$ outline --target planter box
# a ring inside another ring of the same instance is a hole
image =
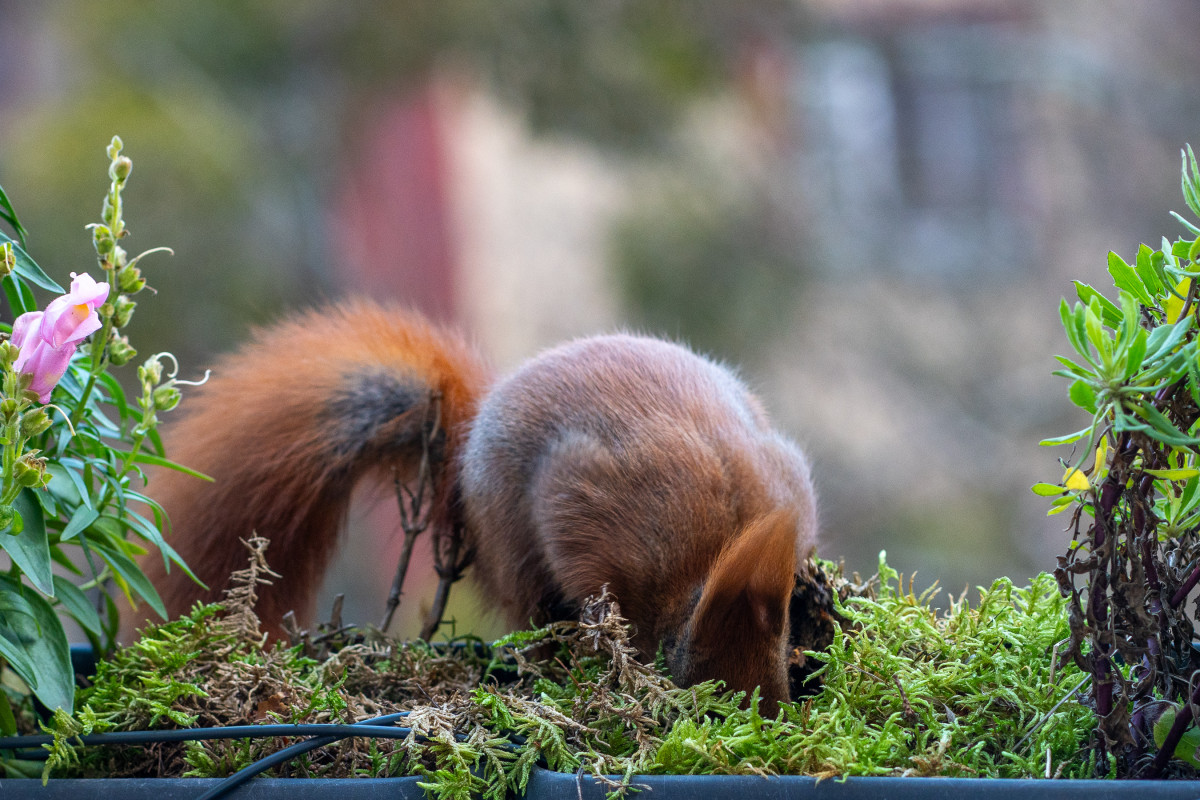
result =
[[[844,780],[794,776],[790,777],[656,775],[635,777],[632,783],[650,789],[650,794],[630,793],[646,800],[779,800],[794,798],[806,800],[930,800],[1012,798],[1023,800],[1199,800],[1200,781],[1147,781],[854,777]],[[194,800],[222,782],[217,778],[113,778],[109,779],[51,779],[45,787],[36,779],[0,779],[0,800],[85,800],[115,798],[126,800]],[[427,796],[416,777],[391,778],[321,779],[255,778],[224,795],[237,800],[374,800],[379,799],[424,800]],[[535,766],[523,797],[529,800],[604,800],[607,788],[589,776],[555,772]],[[94,656],[87,646],[72,647],[72,657],[77,673],[88,674],[94,670]]]
[[[808,800],[942,800],[1008,798],[1027,800],[1060,799],[1091,800],[1194,800],[1200,797],[1200,781],[1143,781],[938,778],[854,777],[844,781],[797,776],[760,777],[750,776],[681,776],[644,776],[633,781],[649,788],[650,792],[629,796],[657,800],[692,800],[782,800],[789,798]],[[607,790],[590,777],[536,770],[531,777],[526,795],[529,800],[570,800],[604,800]]]
[[[51,779],[44,788],[39,780],[0,780],[0,797],[13,800],[164,800],[193,800],[219,784],[221,779],[149,778],[115,778],[111,779]],[[403,778],[349,779],[295,779],[259,778],[235,789],[226,796],[238,800],[323,800],[327,798],[351,800],[426,800],[426,793],[417,785],[419,778]]]
[[[844,781],[795,776],[764,778],[749,776],[644,776],[633,781],[649,788],[651,792],[628,795],[653,800],[779,800],[794,798],[809,800],[945,800],[967,797],[977,800],[993,798],[1103,800],[1193,800],[1200,797],[1200,781],[1014,780],[955,778],[850,778]],[[216,779],[71,779],[51,780],[45,788],[36,780],[0,780],[0,795],[8,800],[87,800],[109,798],[128,800],[193,800],[221,782]],[[426,794],[418,785],[418,777],[337,780],[258,778],[234,790],[228,796],[237,800],[317,800],[327,798],[358,800],[397,798],[404,800],[425,800]],[[604,800],[606,789],[590,777],[534,769],[525,796],[528,800]]]

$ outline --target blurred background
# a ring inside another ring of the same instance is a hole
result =
[[[1181,145],[1200,145],[1200,4],[1187,0],[736,0],[714,4],[679,0],[464,0],[369,2],[278,0],[169,3],[0,0],[0,180],[30,232],[30,253],[60,282],[95,265],[86,224],[99,218],[109,137],[120,133],[136,166],[125,196],[131,252],[168,244],[176,253],[142,262],[157,296],[142,295],[130,338],[144,354],[171,349],[190,378],[260,325],[291,309],[354,293],[397,299],[464,326],[503,370],[565,337],[623,328],[663,333],[736,365],[815,462],[822,522],[821,554],[869,575],[882,548],[894,567],[955,592],[1006,574],[1019,581],[1052,566],[1067,539],[1030,484],[1061,479],[1060,451],[1037,447],[1038,440],[1084,427],[1051,356],[1067,349],[1055,309],[1075,278],[1107,287],[1106,251],[1132,257],[1138,244],[1176,236]],[[378,620],[400,543],[391,497],[366,493],[356,506],[340,565],[321,591],[347,593],[346,619]],[[459,631],[495,632],[463,588],[451,603]],[[404,632],[433,589],[411,581]]]

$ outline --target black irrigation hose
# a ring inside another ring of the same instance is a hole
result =
[[[145,744],[158,742],[275,737],[332,736],[339,739],[357,736],[371,736],[381,738],[406,738],[410,729],[375,723],[383,717],[354,724],[272,724],[143,731],[121,731],[91,734],[68,737],[88,745]],[[12,750],[38,747],[53,742],[54,737],[49,735],[28,735],[0,738],[0,750]]]
[[[361,730],[352,730],[344,735],[331,734],[314,737],[305,742],[298,743],[256,761],[227,778],[196,800],[214,800],[226,794],[257,775],[294,757],[351,736],[363,735]],[[388,728],[382,727],[396,720],[406,717],[409,712],[400,712],[366,720],[346,726],[329,726],[356,729],[366,728],[381,729],[398,734],[404,732],[403,736],[383,736],[379,738],[405,738],[412,733],[410,728]],[[319,727],[317,726],[296,726],[300,727]]]
[[[402,739],[413,735],[410,728],[395,727],[391,723],[406,717],[409,712],[399,712],[348,724],[270,724],[146,731],[123,731],[71,736],[84,745],[140,744],[221,739],[279,737],[311,737],[306,741],[297,743],[257,761],[238,771],[201,796],[198,800],[215,800],[264,771],[311,750],[348,738],[366,736],[377,738]],[[51,743],[55,738],[47,734],[24,736],[0,737],[0,750],[23,750]]]

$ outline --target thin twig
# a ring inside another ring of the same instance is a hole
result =
[[[393,480],[396,492],[404,538],[401,554],[387,601],[384,615],[379,626],[384,632],[389,628],[403,592],[403,586],[417,537],[427,529],[429,522],[429,515],[425,508],[426,492],[432,490],[433,472],[436,465],[431,454],[431,444],[441,427],[441,396],[439,392],[431,392],[426,407],[426,418],[422,424],[422,452],[415,489],[410,490],[401,479],[398,469],[393,465]]]

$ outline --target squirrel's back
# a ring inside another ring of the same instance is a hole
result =
[[[607,583],[636,630],[635,642],[648,658],[663,642],[677,679],[702,678],[679,670],[705,670],[681,657],[695,657],[696,609],[721,586],[713,566],[750,532],[742,567],[762,578],[770,602],[752,602],[751,617],[766,609],[782,611],[795,569],[813,550],[816,530],[815,503],[807,463],[797,447],[772,430],[760,403],[729,370],[676,344],[648,337],[616,335],[582,339],[547,351],[498,384],[482,402],[467,439],[460,470],[468,529],[477,532],[476,579],[486,595],[499,601],[514,625],[572,614],[586,598]],[[725,589],[743,595],[754,579],[731,574],[726,579],[746,584]],[[722,644],[736,648],[737,631],[722,633]],[[770,648],[784,645],[776,629]],[[672,665],[671,648],[682,649]]]

